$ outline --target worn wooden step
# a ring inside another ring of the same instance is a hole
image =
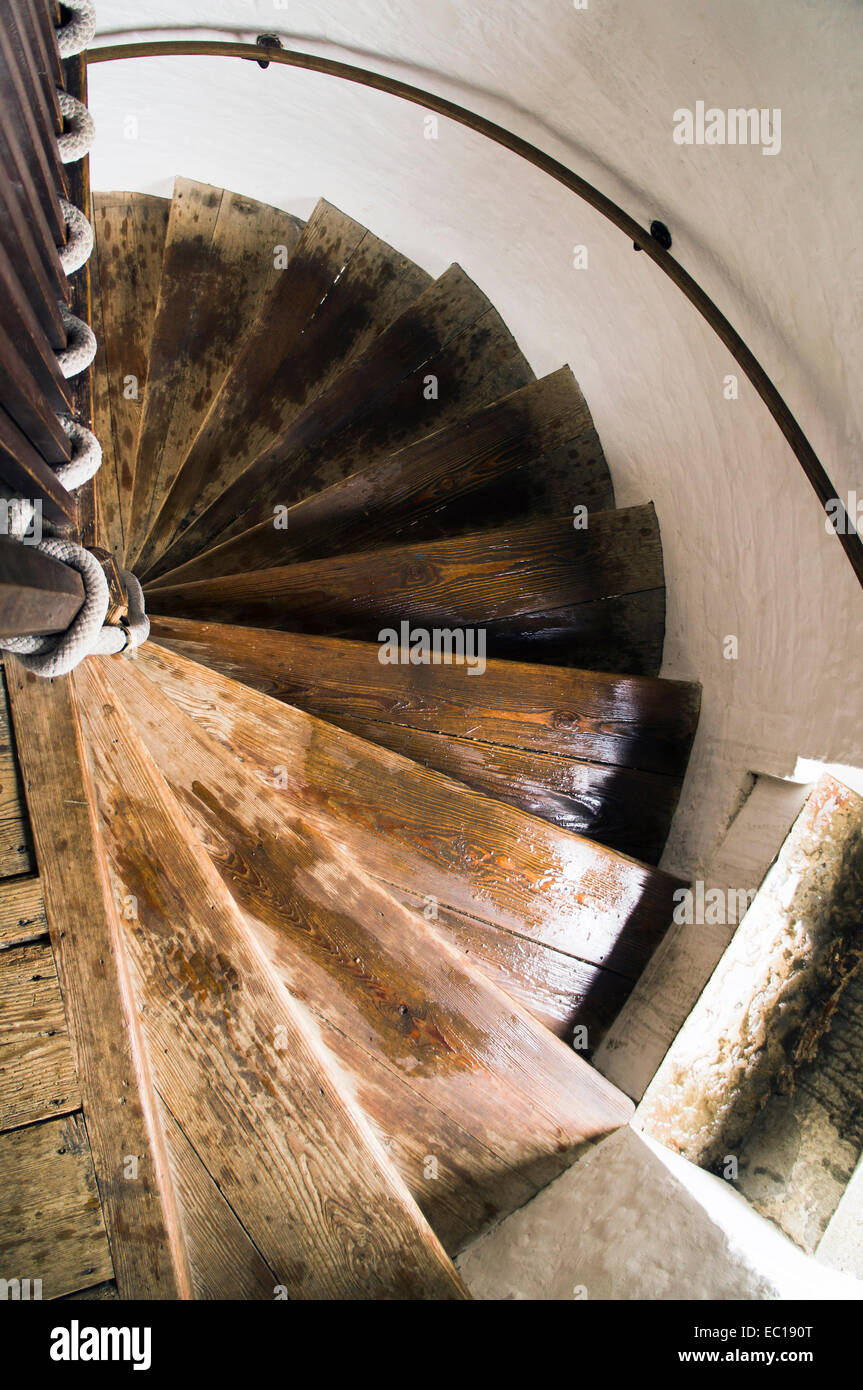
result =
[[[678,796],[698,718],[699,690],[695,685],[491,660],[480,681],[463,665],[381,665],[377,644],[155,617],[151,634],[160,644],[272,696],[456,778],[480,791],[653,864],[661,853]]]
[[[274,248],[284,245],[290,253],[300,235],[300,223],[286,212],[219,188],[180,178],[176,179],[165,246],[155,324],[150,347],[147,386],[135,456],[128,561],[134,563],[156,511],[236,356],[240,341],[251,326],[280,274]]]
[[[392,542],[408,527],[416,528],[416,539],[424,541],[458,527],[468,509],[474,518],[504,511],[520,519],[537,512],[552,516],[585,504],[592,510],[607,510],[615,505],[610,476],[585,402],[569,368],[533,383],[321,491],[291,506],[276,526],[271,518],[155,581],[157,586],[264,568]]]
[[[608,994],[619,1001],[621,977],[634,982],[670,922],[677,880],[474,791],[453,780],[151,645],[142,651],[137,667],[171,699],[161,718],[170,721],[172,705],[187,713],[201,730],[235,753],[273,793],[278,807],[303,817],[353,854],[362,868],[383,881],[427,897],[430,903],[481,921],[501,938],[495,952],[508,951],[513,974],[520,974],[520,942],[524,937],[592,966],[591,1003]],[[186,796],[202,815],[213,814],[188,787]],[[571,1001],[570,1019],[577,1023],[580,998]],[[119,682],[124,670],[115,662],[111,678]],[[128,696],[141,702],[140,690],[132,689]]]
[[[533,373],[501,318],[458,266],[447,271],[262,453],[239,478],[183,531],[153,568],[153,574],[167,571],[215,543],[274,516],[274,508],[287,506],[355,472],[358,459],[368,465],[534,380]]]
[[[109,680],[235,898],[254,923],[259,940],[290,989],[348,1039],[354,1040],[495,1156],[498,1165],[539,1187],[571,1160],[579,1145],[624,1121],[627,1109],[615,1093],[598,1087],[596,1073],[486,979],[477,966],[449,946],[433,926],[399,905],[385,888],[359,869],[354,855],[279,788],[262,786],[259,776],[185,714],[141,673],[110,663]],[[438,1134],[423,1136],[434,1153]]]
[[[411,304],[432,284],[430,275],[329,204],[322,202],[317,208],[258,319],[243,344],[220,393],[189,452],[175,484],[155,520],[148,545],[141,551],[139,566],[145,572],[173,540],[177,531],[195,519],[299,417],[305,408]]]
[[[654,508],[650,505],[594,514],[587,530],[575,530],[570,516],[524,523],[447,540],[400,546],[148,590],[149,605],[154,613],[383,641],[380,633],[405,621],[424,629],[484,628],[490,655],[495,656],[506,641],[513,656],[523,640],[539,658],[542,631],[569,631],[571,662],[590,669],[602,654],[601,670],[628,672],[631,657],[617,630],[628,617],[627,598],[663,588],[661,543]],[[618,613],[610,616],[604,647],[591,649],[591,661],[580,660],[578,607],[596,605],[601,613],[609,601],[617,601]],[[654,625],[646,635],[660,650],[664,628]],[[639,626],[641,615],[636,611],[632,621]]]
[[[90,662],[81,675],[88,739],[94,763],[102,833],[116,895],[136,903],[123,936],[161,1107],[169,1111],[211,1181],[195,1188],[215,1204],[226,1203],[246,1233],[256,1255],[273,1272],[272,1292],[284,1285],[290,1298],[463,1298],[459,1277],[346,1090],[301,1007],[284,990],[152,760],[114,700],[104,678]]]
[[[93,195],[94,254],[91,260],[91,285],[98,350],[94,374],[94,427],[103,449],[103,463],[96,480],[104,538],[102,543],[123,561],[126,536],[130,529],[135,459],[146,385],[171,200],[143,194],[119,192]]]

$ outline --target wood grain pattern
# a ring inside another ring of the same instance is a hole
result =
[[[171,1112],[266,1261],[292,1298],[457,1298],[465,1295],[455,1270],[377,1144],[362,1115],[352,1107],[300,1007],[284,991],[153,762],[112,699],[104,674],[90,664],[83,673],[89,739],[96,768],[101,822],[117,893],[136,897],[139,909],[125,933],[157,1085]]]
[[[570,1160],[581,1145],[625,1121],[629,1105],[600,1082],[596,1074],[423,923],[357,869],[351,856],[335,848],[291,807],[292,798],[265,788],[190,720],[181,717],[148,681],[112,662],[108,678],[235,898],[256,926],[257,937],[291,992],[400,1073],[419,1091],[518,1173],[540,1185]]]
[[[654,509],[650,505],[595,514],[587,531],[574,531],[570,517],[530,522],[430,543],[400,546],[155,589],[147,588],[150,609],[159,614],[205,618],[214,621],[379,640],[379,631],[405,620],[426,628],[480,627],[486,630],[489,655],[496,656],[505,638],[523,639],[524,620],[533,618],[546,628],[555,612],[651,591],[663,583],[661,544]],[[578,659],[578,629],[572,635],[572,653]],[[544,643],[537,637],[538,656]]]
[[[482,309],[487,301],[456,267],[445,275],[321,396],[176,540],[152,569],[159,574],[186,561],[213,544],[272,517],[274,506],[291,504],[355,472],[358,459],[369,464],[534,380],[532,370],[495,309]],[[446,341],[440,350],[425,358],[429,335],[420,315],[430,300],[438,306],[437,328]],[[413,354],[403,338],[410,338],[409,328],[417,333]],[[420,364],[406,369],[411,357]]]
[[[180,710],[254,776],[274,813],[300,815],[353,853],[357,862],[377,877],[434,896],[441,904],[635,978],[670,922],[676,879],[474,792],[451,779],[352,736],[151,645],[141,651],[137,667]],[[125,679],[122,663],[113,663],[112,680],[141,710],[139,719],[150,720],[140,686]]]
[[[290,424],[432,283],[430,276],[342,213],[323,202],[318,205],[262,314],[247,336],[238,357],[190,451],[170,497],[153,528],[153,543],[141,555],[141,569],[150,567],[178,532],[203,513]]]
[[[96,367],[97,416],[102,427],[101,439],[105,448],[105,424],[110,422],[120,510],[120,531],[124,538],[130,527],[136,449],[147,382],[149,356],[157,306],[170,203],[169,199],[136,193],[96,193],[93,198],[93,220],[95,236],[94,275],[98,275],[101,325],[100,354]]]
[[[122,1297],[172,1298],[187,1293],[190,1287],[179,1237],[179,1224],[167,1175],[167,1159],[154,1115],[155,1101],[131,1001],[116,912],[96,828],[91,778],[81,737],[74,677],[51,683],[26,672],[13,660],[7,660],[6,670],[17,745],[28,802],[53,949],[63,995],[118,1287]],[[133,1181],[124,1176],[125,1159],[131,1154],[139,1157],[139,1177]]]
[[[59,987],[50,944],[44,941],[0,950],[0,1131],[80,1109],[81,1103]]]
[[[0,1135],[0,1279],[41,1279],[43,1299],[55,1298],[111,1279],[113,1271],[83,1118],[78,1113]]]
[[[135,563],[152,521],[235,357],[241,340],[254,321],[281,272],[275,268],[275,246],[285,245],[290,253],[299,236],[300,224],[286,212],[218,188],[179,177],[175,182],[161,272],[158,306],[149,352],[148,379],[138,437],[134,473],[128,559]]]
[[[17,757],[7,692],[7,679],[5,669],[0,684],[0,878],[34,873],[35,859],[22,779]]]
[[[482,678],[470,677],[465,666],[381,665],[378,644],[157,616],[153,618],[152,636],[161,645],[283,701],[337,722],[340,715],[460,738],[475,737],[479,742],[677,777],[684,773],[699,714],[700,690],[695,683],[632,677],[523,663],[489,660]]]
[[[550,516],[582,503],[597,511],[613,507],[614,499],[608,471],[586,404],[570,371],[566,367],[365,468],[290,507],[280,530],[269,521],[244,532],[156,581],[156,586],[248,571],[390,543],[410,526],[412,539],[424,540],[453,526],[453,515],[487,516],[491,508],[500,513],[503,496],[510,516],[521,518],[543,512]],[[565,482],[554,465],[559,455],[565,455],[568,475]],[[464,505],[461,513],[452,505],[458,500]]]
[[[0,947],[22,945],[47,935],[48,930],[40,881],[37,877],[21,877],[0,882]]]

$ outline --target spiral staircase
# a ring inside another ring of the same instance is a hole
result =
[[[698,687],[660,679],[665,605],[660,533],[650,504],[616,509],[611,479],[588,409],[568,366],[538,381],[493,305],[457,265],[435,279],[326,201],[305,222],[239,195],[178,178],[172,200],[127,193],[96,194],[92,295],[97,360],[94,427],[105,450],[95,496],[98,542],[143,581],[152,636],[133,656],[92,657],[53,687],[7,660],[7,679],[35,849],[116,1287],[124,1298],[464,1298],[453,1258],[479,1231],[530,1199],[593,1141],[626,1123],[633,1106],[589,1061],[670,922],[678,881],[658,868],[698,720]],[[86,936],[96,913],[108,939]]]

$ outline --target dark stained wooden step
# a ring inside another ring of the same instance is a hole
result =
[[[575,530],[570,516],[519,524],[445,540],[401,546],[148,590],[149,608],[155,613],[262,627],[379,640],[382,630],[398,630],[403,621],[427,630],[462,628],[485,629],[489,655],[515,656],[521,642],[532,643],[534,659],[542,659],[543,635],[570,632],[570,661],[582,667],[628,672],[632,658],[625,644],[619,644],[613,620],[600,650],[594,644],[590,660],[582,659],[577,609],[596,606],[598,613],[588,613],[587,628],[596,628],[609,601],[618,603],[618,628],[628,616],[627,598],[663,588],[661,542],[653,505],[592,514],[588,530]],[[645,632],[652,651],[661,650],[664,621]],[[552,662],[558,660],[558,648],[549,640]]]
[[[102,544],[123,562],[126,536],[130,529],[136,449],[147,382],[150,348],[155,319],[171,200],[137,193],[97,193],[92,200],[96,251],[91,259],[91,283],[98,350],[94,373],[94,427],[103,449],[103,464],[95,482],[103,531]]]
[[[486,979],[474,963],[448,946],[432,926],[399,905],[389,892],[361,870],[336,831],[331,837],[293,796],[264,783],[243,755],[209,735],[142,673],[146,668],[111,663],[109,681],[237,901],[255,924],[262,945],[293,993],[404,1080],[495,1156],[499,1164],[539,1187],[567,1164],[581,1145],[625,1121],[629,1108],[586,1064]],[[322,781],[317,796],[331,794]],[[435,1133],[425,1138],[434,1153]]]
[[[160,644],[272,696],[456,778],[481,791],[647,862],[658,862],[677,800],[698,718],[700,692],[695,685],[515,663],[490,661],[481,680],[469,676],[466,666],[381,665],[378,645],[155,617],[151,634]]]
[[[274,516],[274,508],[290,505],[355,472],[359,459],[366,466],[533,381],[533,373],[498,313],[458,267],[452,267],[346,371],[204,512],[183,531],[153,568],[155,574],[176,566],[215,543]]]
[[[140,567],[144,572],[173,540],[177,531],[206,510],[302,413],[353,359],[361,355],[433,282],[426,272],[330,205],[320,203],[263,310],[239,351],[239,356],[183,464],[182,470],[152,529],[150,542],[140,555]]]
[[[81,1101],[51,946],[47,939],[0,949],[0,1131],[18,1127],[79,1110]],[[5,885],[0,884],[0,905],[3,900]]]
[[[273,1275],[272,1293],[283,1285],[291,1299],[460,1298],[466,1293],[448,1258],[388,1161],[301,1006],[284,989],[157,768],[116,703],[104,675],[91,663],[79,672],[88,736],[95,771],[101,828],[116,896],[137,906],[125,922],[124,940],[158,1095],[211,1180],[210,1201],[227,1203],[254,1246],[257,1271],[261,1257]]]
[[[272,518],[159,578],[155,586],[245,572],[394,542],[407,527],[415,526],[417,541],[459,526],[458,500],[474,517],[501,513],[501,497],[510,516],[522,519],[538,512],[551,516],[584,504],[592,510],[607,510],[615,505],[610,476],[585,401],[569,368],[533,383],[290,507],[276,529]]]
[[[147,383],[135,457],[128,560],[134,562],[155,514],[238,352],[239,346],[281,273],[275,266],[275,246],[284,244],[290,252],[300,235],[300,223],[285,212],[219,188],[180,178],[176,179],[165,245],[155,323],[150,345]]]
[[[387,882],[434,898],[439,905],[479,919],[509,934],[516,969],[519,937],[527,937],[596,966],[594,988],[598,995],[606,985],[605,972],[634,981],[670,923],[676,879],[472,790],[453,780],[150,644],[140,654],[138,668],[207,734],[240,757],[263,783],[274,784],[278,773],[286,813],[299,814],[353,854],[361,868]]]

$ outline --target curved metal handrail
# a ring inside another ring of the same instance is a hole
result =
[[[337,61],[274,46],[217,41],[180,40],[133,43],[91,49],[86,53],[88,64],[147,57],[172,56],[234,57],[257,62],[266,61],[311,71],[376,89],[447,117],[511,151],[574,192],[643,249],[695,307],[730,352],[773,416],[834,526],[838,538],[859,581],[863,587],[863,542],[852,524],[830,478],[783,397],[734,327],[689,273],[648,232],[614,202],[566,166],[506,128],[437,95],[388,76]]]

